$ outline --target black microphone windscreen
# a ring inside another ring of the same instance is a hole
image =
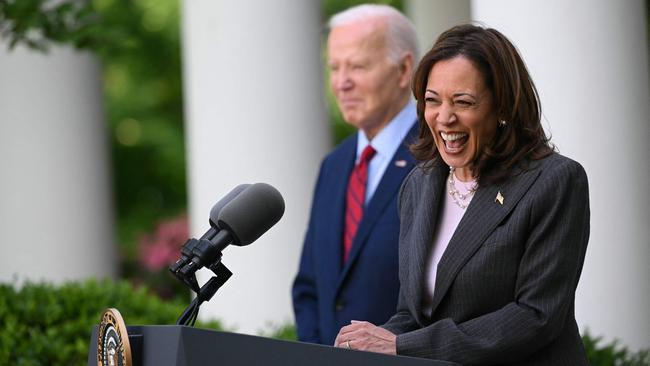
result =
[[[212,208],[210,212],[210,219],[209,217],[210,224],[214,229],[218,228],[217,226],[219,214],[225,205],[231,201],[247,188],[251,186],[251,184],[240,184],[234,188],[226,195],[217,202]]]
[[[233,237],[233,244],[241,246],[250,244],[256,240],[276,223],[280,220],[284,212],[285,204],[281,194],[273,186],[263,183],[255,183],[246,189],[224,206],[218,216],[218,224],[220,228],[227,229]]]

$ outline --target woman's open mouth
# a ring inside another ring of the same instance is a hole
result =
[[[452,132],[450,133],[440,132],[440,135],[445,145],[445,150],[449,153],[453,154],[458,153],[463,149],[467,142],[469,137],[469,133],[459,132]]]

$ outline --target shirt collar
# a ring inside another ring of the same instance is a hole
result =
[[[405,107],[369,142],[364,132],[360,130],[357,133],[357,143],[356,160],[358,160],[364,148],[370,143],[377,152],[377,155],[383,158],[391,158],[410,130],[415,122],[417,117],[416,107],[414,101],[409,101]]]

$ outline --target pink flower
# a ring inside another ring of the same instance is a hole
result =
[[[163,221],[159,223],[153,233],[142,235],[139,240],[139,261],[148,271],[156,272],[164,269],[177,260],[180,254],[180,249],[188,238],[189,234],[188,221],[186,215],[168,220]]]

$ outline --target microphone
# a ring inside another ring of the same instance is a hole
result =
[[[283,215],[285,208],[285,204],[281,194],[273,186],[263,183],[255,183],[238,194],[222,208],[217,216],[217,226],[220,230],[208,240],[201,240],[192,250],[193,258],[178,271],[185,277],[196,272],[199,268],[213,263],[220,258],[222,251],[230,244],[241,246],[249,245],[256,240],[278,222]],[[212,211],[210,220],[213,221]]]
[[[234,188],[225,196],[214,205],[211,209],[210,214],[209,223],[211,227],[200,239],[205,239],[209,240],[213,238],[220,229],[217,224],[219,214],[224,207],[245,190],[253,184],[240,184]]]
[[[193,249],[198,245],[200,241],[213,239],[220,229],[217,225],[218,220],[218,216],[222,209],[236,197],[246,189],[252,185],[250,184],[240,184],[234,188],[222,198],[211,208],[209,221],[210,225],[210,229],[198,240],[193,238],[188,240],[183,246],[181,250],[181,258],[171,265],[169,269],[174,274],[177,272],[190,261]]]

